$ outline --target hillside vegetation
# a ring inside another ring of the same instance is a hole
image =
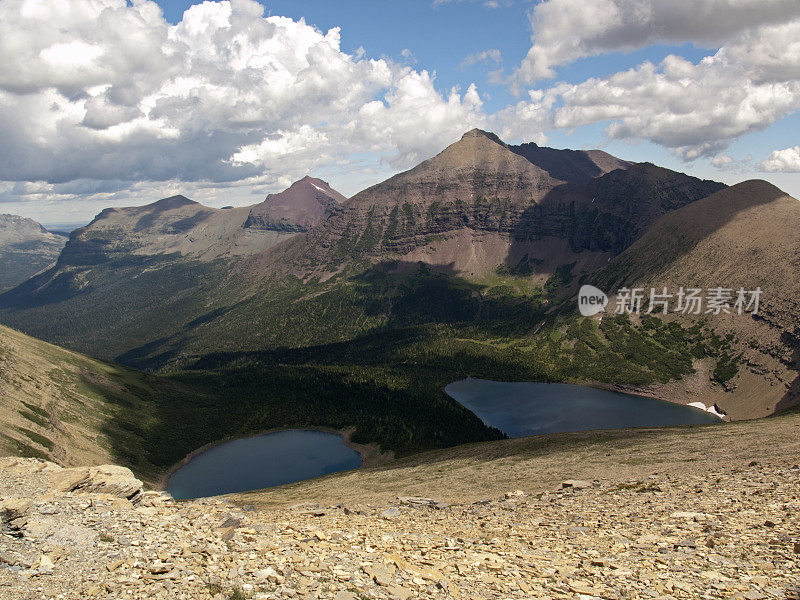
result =
[[[413,374],[380,367],[359,368],[301,364],[238,370],[179,372],[167,376],[151,374],[93,359],[34,339],[0,325],[0,391],[3,401],[0,413],[0,453],[47,458],[65,465],[115,463],[126,465],[152,483],[168,469],[196,449],[226,437],[247,435],[275,428],[306,427],[353,429],[352,441],[378,444],[381,450],[401,455],[478,440],[499,439],[501,434],[484,426],[473,414],[452,401],[430,381],[414,379]]]

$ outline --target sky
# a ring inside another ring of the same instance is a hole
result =
[[[141,205],[178,192],[212,207],[253,204],[307,174],[320,177],[348,196],[434,155],[474,126],[493,131],[508,143],[534,142],[560,148],[600,148],[626,160],[644,161],[730,184],[755,177],[768,180],[800,198],[800,4],[799,0],[417,0],[394,1],[374,0],[235,0],[218,2],[181,0],[0,0],[0,212],[32,217],[47,225],[87,222],[104,207]]]

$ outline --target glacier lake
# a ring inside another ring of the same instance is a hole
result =
[[[571,384],[531,382],[501,382],[471,378],[450,383],[445,389],[450,396],[481,419],[486,424],[502,431],[511,438],[543,434],[590,430],[720,423],[719,417],[702,409],[634,395]]]
[[[166,490],[176,499],[181,500],[254,490],[291,483],[332,473],[361,467],[361,454],[346,446],[341,435],[319,431],[305,430],[287,430],[228,441],[212,447],[198,454],[181,467],[168,479]]]

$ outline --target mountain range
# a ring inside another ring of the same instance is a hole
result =
[[[32,278],[5,296],[2,303],[10,308],[8,322],[37,336],[105,358],[115,358],[120,350],[151,342],[156,331],[161,335],[176,333],[202,315],[207,298],[229,276],[231,265],[291,237],[322,218],[344,198],[321,180],[307,177],[283,193],[269,196],[264,202],[250,207],[223,209],[208,208],[183,196],[174,196],[140,207],[105,209],[87,226],[74,231],[54,266]]]
[[[491,133],[474,129],[433,158],[347,199],[321,180],[307,177],[251,207],[212,209],[179,195],[135,208],[104,209],[89,225],[72,233],[55,265],[0,295],[0,321],[27,334],[103,359],[181,379],[217,399],[219,389],[239,391],[253,413],[240,412],[225,432],[315,424],[357,426],[355,438],[400,454],[498,435],[460,412],[441,390],[448,381],[468,375],[507,380],[566,381],[620,389],[680,402],[716,405],[734,419],[763,416],[797,403],[798,339],[796,225],[800,224],[799,202],[764,181],[748,181],[731,187],[648,164],[623,161],[599,150],[577,151],[507,144]],[[610,292],[623,286],[761,287],[764,309],[757,315],[606,315],[601,319],[578,316],[574,293],[585,282]],[[257,399],[264,388],[292,395],[291,410]],[[207,440],[213,433],[192,431],[187,440]]]
[[[599,151],[556,150],[531,144],[508,146],[492,133],[475,129],[428,161],[357,194],[330,218],[303,237],[272,252],[277,269],[291,265],[302,278],[314,273],[326,277],[361,259],[371,262],[389,259],[410,263],[422,262],[470,276],[487,275],[503,262],[512,269],[526,256],[538,260],[536,272],[545,279],[561,265],[577,260],[579,270],[591,270],[632,243],[665,213],[723,188],[723,184],[701,180],[644,163],[635,165]]]

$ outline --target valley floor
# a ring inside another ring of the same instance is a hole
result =
[[[342,600],[378,599],[635,598],[795,598],[800,578],[800,413],[760,421],[700,428],[577,434],[467,446],[403,461],[398,466],[358,471],[259,493],[179,503],[159,492],[148,492],[134,503],[111,494],[128,486],[100,486],[101,494],[57,491],[51,482],[82,479],[54,465],[34,459],[0,459],[0,501],[3,511],[3,532],[0,538],[0,596],[11,600],[41,598],[316,598]],[[434,491],[436,503],[396,496]],[[560,481],[565,473],[585,481]]]

